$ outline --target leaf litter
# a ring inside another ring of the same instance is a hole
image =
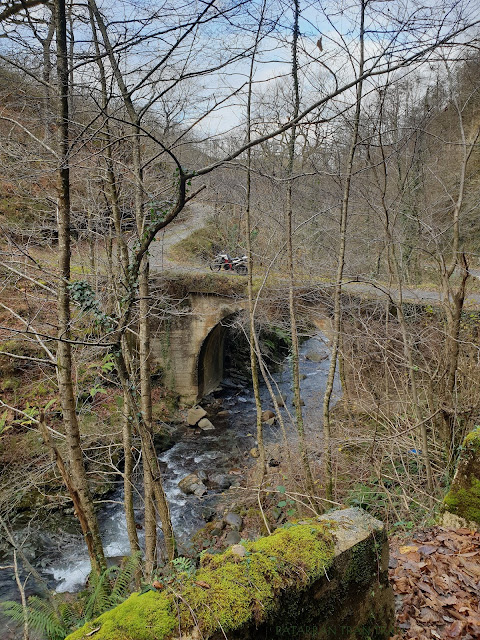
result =
[[[402,545],[393,539],[390,548],[390,580],[395,594],[397,631],[392,640],[448,640],[453,639],[480,640],[480,532],[464,528],[454,530],[440,527],[417,532],[411,541]]]

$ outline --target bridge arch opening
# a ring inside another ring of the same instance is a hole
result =
[[[202,343],[198,357],[198,397],[199,399],[213,391],[221,383],[224,374],[225,342],[228,327],[221,322],[212,329]]]
[[[226,348],[235,350],[238,339],[235,329],[235,319],[238,315],[238,312],[225,317],[208,333],[201,346],[197,361],[198,400],[210,393],[220,385],[225,375],[225,368],[229,366],[230,359],[226,353]],[[244,336],[242,331],[242,339]]]

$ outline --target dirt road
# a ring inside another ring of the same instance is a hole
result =
[[[359,282],[350,280],[346,280],[343,286],[344,290],[353,293],[358,293],[367,297],[386,298],[389,296],[395,301],[399,299],[399,290],[394,287],[389,287],[380,283]],[[438,304],[441,300],[441,295],[436,291],[417,288],[413,288],[409,286],[404,286],[402,293],[403,301],[418,304]],[[469,309],[476,310],[480,309],[480,294],[475,293],[471,293],[466,296],[464,304],[465,310]]]
[[[213,214],[213,208],[209,203],[198,201],[189,204],[182,213],[179,218],[160,232],[149,250],[151,270],[153,272],[165,269],[183,272],[203,272],[208,271],[208,266],[199,262],[195,265],[190,262],[181,263],[171,257],[171,248],[182,240],[188,237],[193,231],[202,227],[208,217]],[[343,286],[345,291],[379,299],[390,297],[394,300],[398,300],[399,292],[397,288],[393,287],[389,288],[381,283],[358,281],[346,277]],[[403,301],[418,304],[436,304],[440,302],[440,294],[436,291],[405,286],[403,290]],[[480,310],[480,294],[470,292],[465,299],[465,309]],[[480,278],[480,270],[471,269],[470,273],[475,278]],[[321,286],[329,286],[324,281]]]
[[[200,201],[193,202],[187,206],[177,219],[158,234],[156,240],[151,246],[149,250],[150,258],[150,267],[152,271],[160,271],[164,269],[171,269],[177,271],[191,271],[200,268],[187,264],[181,264],[171,258],[171,248],[182,240],[189,236],[193,231],[202,227],[209,215],[213,214],[213,209],[209,204]],[[207,267],[202,267],[203,270]]]

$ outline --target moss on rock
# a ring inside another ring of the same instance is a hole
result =
[[[205,554],[195,575],[173,590],[158,592],[149,591],[143,594],[135,593],[123,603],[70,635],[67,640],[85,640],[95,628],[94,640],[161,640],[173,637],[178,633],[179,625],[182,630],[198,627],[202,635],[207,637],[217,630],[227,631],[241,628],[244,624],[262,622],[275,609],[278,595],[286,586],[301,589],[322,575],[334,559],[334,543],[331,523],[311,521],[306,524],[295,524],[279,529],[273,535],[243,544],[247,553],[243,556],[235,555],[231,549],[219,555]]]
[[[94,633],[96,639],[109,640],[159,640],[168,637],[174,630],[177,624],[176,616],[173,609],[173,598],[168,594],[148,591],[142,594],[135,593],[119,606],[103,614],[95,620],[86,624],[80,629],[68,636],[68,640],[80,640],[93,636],[92,632],[99,627],[98,633]]]
[[[448,521],[448,514],[452,514],[460,519],[459,524],[464,524],[480,526],[480,427],[477,426],[472,432],[468,434],[464,441],[457,470],[449,491],[444,499],[444,509]]]

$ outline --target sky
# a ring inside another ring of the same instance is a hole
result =
[[[144,104],[153,95],[158,96],[168,88],[164,105],[170,101],[185,105],[177,109],[177,117],[183,120],[183,126],[193,126],[197,137],[217,136],[221,138],[244,123],[246,110],[246,83],[249,75],[250,57],[244,57],[216,70],[230,57],[252,50],[256,26],[263,6],[261,1],[215,0],[205,17],[223,11],[227,12],[222,19],[203,23],[192,30],[188,25],[190,16],[202,13],[206,6],[205,2],[185,0],[181,3],[138,0],[128,1],[98,0],[98,5],[105,13],[112,41],[118,52],[120,63],[129,87],[142,86],[132,95],[138,104]],[[304,102],[316,100],[339,84],[352,81],[358,67],[359,39],[359,3],[343,0],[333,1],[303,0],[301,4],[299,51],[301,89]],[[372,1],[368,3],[365,42],[367,65],[373,65],[379,52],[384,51],[380,64],[391,64],[430,40],[441,20],[445,19],[444,32],[458,21],[461,10],[472,20],[480,16],[480,3],[476,0],[461,0],[450,5],[444,0],[431,0],[421,3],[416,0]],[[256,54],[254,80],[254,102],[264,104],[263,115],[267,115],[266,104],[271,101],[272,122],[283,123],[289,118],[288,105],[282,105],[277,89],[279,84],[290,83],[292,27],[293,22],[292,3],[281,0],[268,0],[265,5],[262,27],[263,35]],[[75,79],[86,88],[94,89],[97,71],[86,55],[93,51],[88,23],[88,12],[84,9],[83,14],[72,23],[75,40]],[[33,65],[40,60],[41,43],[33,37],[29,25],[1,25],[9,37],[0,39],[0,54],[29,54]],[[163,66],[144,82],[146,72],[154,66],[180,34],[181,41]],[[46,15],[46,8],[37,8],[31,13],[34,20]],[[337,102],[354,100],[354,91],[348,91]],[[195,76],[198,70],[212,68],[212,73]],[[212,113],[205,112],[219,102]],[[110,71],[108,61],[104,59],[106,70]],[[151,107],[161,113],[157,103]],[[321,50],[316,44],[321,37]]]

